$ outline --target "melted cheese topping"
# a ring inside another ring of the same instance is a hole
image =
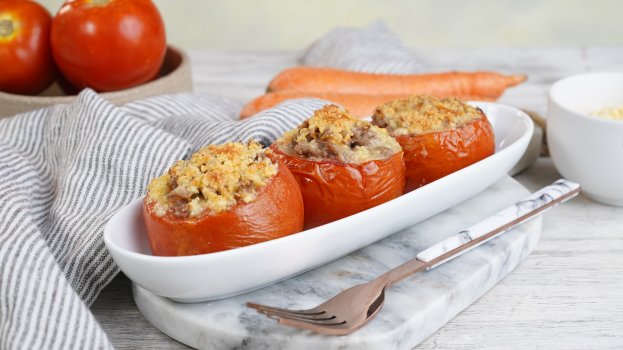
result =
[[[202,148],[192,155],[190,159],[177,161],[164,175],[151,181],[148,187],[148,203],[154,203],[155,214],[162,216],[170,213],[178,217],[197,217],[207,212],[212,213],[218,213],[229,209],[238,203],[249,203],[255,200],[259,192],[278,171],[278,165],[265,155],[271,150],[264,150],[260,144],[252,142],[248,144],[236,143],[228,143],[220,145],[210,145]]]
[[[368,122],[353,117],[349,112],[334,105],[326,105],[322,109],[315,111],[313,116],[295,129],[288,132],[276,142],[280,149],[286,153],[313,160],[334,160],[347,164],[360,164],[368,161],[386,159],[401,151],[400,144],[383,129],[377,127]]]
[[[471,106],[459,99],[455,98],[439,98],[431,96],[412,96],[405,99],[395,100],[382,105],[377,108],[372,118],[372,123],[380,127],[386,128],[392,136],[407,135],[416,135],[453,129],[468,123],[484,116],[481,110]]]

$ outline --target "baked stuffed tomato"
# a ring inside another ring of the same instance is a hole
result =
[[[492,127],[482,110],[471,106],[456,98],[440,98],[428,96],[413,96],[408,98],[392,101],[377,107],[372,119],[372,124],[386,129],[400,144],[404,152],[404,158],[406,169],[406,191],[411,191],[474,163],[494,153],[495,149],[495,141]]]
[[[398,143],[384,130],[364,121],[356,119],[347,112],[334,105],[328,105],[315,112],[313,116],[297,128],[288,132],[271,146],[275,156],[283,161],[291,171],[299,185],[305,205],[305,228],[310,228],[334,221],[370,208],[402,195],[405,181],[404,176],[403,153]]]
[[[303,201],[298,185],[287,167],[267,156],[270,150],[265,150],[257,143],[252,142],[248,144],[234,143],[205,146],[187,160],[178,161],[162,176],[151,181],[144,202],[144,219],[153,255],[168,256],[193,255],[228,250],[277,238],[301,231],[303,227]]]

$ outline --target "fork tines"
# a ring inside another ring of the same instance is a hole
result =
[[[247,306],[254,309],[270,318],[277,320],[281,324],[287,325],[298,328],[306,329],[314,331],[319,331],[315,326],[320,326],[324,327],[331,326],[341,326],[346,324],[346,320],[338,320],[335,315],[331,315],[322,310],[311,309],[305,310],[294,310],[263,305],[249,302]]]

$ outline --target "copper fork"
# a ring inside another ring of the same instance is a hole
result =
[[[577,195],[581,189],[578,184],[561,179],[486,219],[464,230],[421,252],[413,259],[381,275],[372,281],[352,287],[343,291],[327,301],[311,309],[295,310],[262,305],[249,302],[247,306],[276,320],[283,325],[329,335],[344,335],[349,334],[361,328],[379,312],[385,300],[385,289],[403,279],[421,271],[429,270],[470,250],[514,227],[535,217],[548,209]]]

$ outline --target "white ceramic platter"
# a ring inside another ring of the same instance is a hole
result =
[[[193,256],[175,257],[160,257],[151,255],[142,217],[142,198],[136,199],[113,216],[104,229],[104,240],[114,260],[125,274],[137,284],[155,294],[183,302],[195,302],[219,299],[239,294],[274,283],[331,261],[404,229],[458,204],[480,192],[504,176],[517,162],[525,151],[533,132],[533,123],[526,114],[515,108],[498,103],[471,103],[481,108],[489,118],[493,126],[496,139],[496,153],[487,158],[389,202],[337,221],[285,237],[249,246],[221,252]]]

